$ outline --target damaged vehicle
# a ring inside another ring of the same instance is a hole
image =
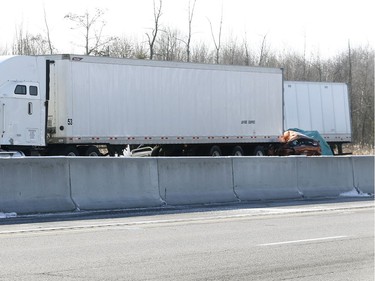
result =
[[[288,130],[279,138],[280,142],[279,144],[272,144],[269,148],[268,155],[273,156],[281,156],[298,155],[315,156],[319,156],[323,154],[321,149],[320,142],[300,132],[292,131],[293,130]]]

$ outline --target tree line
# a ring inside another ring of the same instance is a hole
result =
[[[223,16],[217,26],[208,20],[211,30],[212,44],[205,42],[193,42],[193,33],[192,26],[194,15],[196,0],[189,0],[187,23],[188,29],[187,35],[175,28],[162,25],[161,20],[163,13],[162,0],[154,1],[153,12],[154,26],[145,33],[146,40],[141,42],[127,37],[112,37],[104,36],[105,21],[103,21],[104,12],[98,8],[94,13],[86,12],[82,14],[69,14],[65,17],[67,21],[73,28],[83,31],[81,46],[85,55],[106,56],[122,58],[147,59],[171,61],[235,65],[284,68],[284,80],[295,81],[339,82],[348,83],[350,98],[353,144],[374,147],[374,50],[372,46],[366,45],[353,48],[348,40],[347,50],[342,51],[329,58],[322,58],[319,53],[307,55],[305,50],[301,53],[294,50],[274,50],[267,42],[267,33],[263,37],[260,47],[254,48],[249,40],[230,39],[223,42],[222,34]],[[45,22],[46,30],[44,34],[31,34],[21,27],[16,31],[15,38],[10,50],[0,48],[0,54],[27,55],[37,55],[58,53],[52,42],[45,13]]]

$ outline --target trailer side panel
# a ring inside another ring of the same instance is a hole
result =
[[[272,142],[283,132],[282,89],[282,70],[278,69],[163,62],[87,57],[83,56],[67,59],[55,60],[55,73],[51,75],[54,80],[51,84],[56,85],[51,97],[55,105],[54,110],[50,112],[50,124],[54,124],[57,133],[49,141],[56,143],[126,143],[130,144],[199,143]]]

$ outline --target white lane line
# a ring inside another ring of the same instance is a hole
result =
[[[290,244],[301,243],[317,241],[329,240],[340,239],[348,237],[349,236],[334,236],[332,237],[326,237],[318,238],[308,239],[300,240],[288,241],[272,243],[260,244],[256,246],[270,246],[277,245]]]

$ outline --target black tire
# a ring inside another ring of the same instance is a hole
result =
[[[78,149],[74,146],[67,146],[61,150],[59,154],[60,155],[66,156],[70,156],[74,157],[75,156],[79,156],[79,154]]]
[[[256,146],[254,150],[254,156],[264,156],[266,155],[265,150],[263,146]]]
[[[244,156],[244,152],[241,146],[235,146],[232,150],[232,151],[231,155],[234,156]]]
[[[222,152],[219,146],[215,145],[213,146],[212,146],[209,152],[209,156],[218,157],[218,156],[222,156]]]
[[[102,155],[99,150],[96,146],[89,146],[85,151],[84,155],[86,156],[93,157],[98,157]]]

